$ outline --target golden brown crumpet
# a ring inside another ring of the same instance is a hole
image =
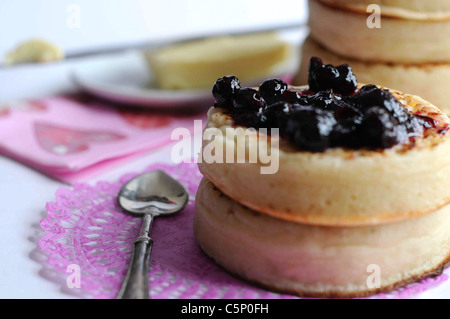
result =
[[[209,110],[206,128],[222,132],[211,141],[203,140],[203,151],[213,143],[218,148],[227,149],[246,148],[244,153],[249,154],[249,145],[260,143],[279,143],[279,150],[273,150],[272,156],[278,160],[278,170],[273,174],[261,174],[261,168],[265,166],[259,159],[256,163],[244,163],[226,162],[225,153],[221,163],[204,161],[198,165],[201,173],[225,194],[234,200],[252,209],[284,220],[313,225],[344,226],[378,225],[427,214],[437,210],[450,202],[450,134],[445,130],[426,130],[424,136],[416,138],[413,144],[395,146],[388,149],[378,150],[334,148],[321,152],[300,151],[278,136],[270,136],[267,140],[260,137],[257,131],[250,134],[248,144],[237,145],[234,134],[226,135],[227,128],[232,134],[238,128],[231,117],[224,109],[213,107]],[[429,117],[440,127],[447,127],[450,122],[449,118],[433,105],[419,97],[391,90],[394,97],[411,113]],[[295,88],[300,91],[308,88]]]
[[[432,213],[391,224],[365,227],[326,227],[305,225],[283,221],[249,209],[230,199],[210,182],[203,178],[197,193],[194,226],[196,239],[205,253],[230,272],[244,279],[273,290],[295,294],[301,296],[330,297],[358,297],[391,290],[407,283],[440,273],[448,260],[450,248],[450,206],[446,206]]]
[[[450,19],[431,20],[417,19],[402,19],[384,15],[382,11],[380,28],[369,28],[367,23],[370,13],[341,9],[319,0],[309,0],[310,11],[309,24],[312,37],[329,50],[339,55],[362,61],[401,63],[409,63],[446,62],[450,60]]]
[[[331,6],[361,13],[366,13],[369,5],[379,5],[383,16],[393,17],[406,19],[435,20],[450,19],[450,2],[447,0],[319,0],[324,3]]]

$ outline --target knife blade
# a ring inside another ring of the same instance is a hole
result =
[[[173,45],[215,37],[226,36],[234,36],[254,34],[275,31],[299,30],[307,26],[305,22],[294,21],[290,23],[273,25],[241,30],[224,31],[216,33],[207,33],[188,37],[176,38],[165,40],[149,41],[145,41],[122,44],[105,47],[69,52],[65,53],[63,60],[55,61],[56,62],[84,58],[101,55],[118,53],[129,50],[152,50],[166,46]],[[11,68],[28,64],[43,64],[35,62],[36,63],[24,63],[8,65],[4,64],[0,65],[0,69]]]

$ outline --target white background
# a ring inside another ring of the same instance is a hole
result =
[[[125,0],[80,0],[76,1],[64,0],[13,0],[15,1],[0,1],[0,54],[4,53],[19,42],[36,36],[45,38],[59,45],[68,51],[105,45],[125,43],[147,39],[152,40],[227,30],[235,30],[243,28],[298,21],[306,16],[305,0],[279,0],[275,1],[253,0],[229,0],[225,1],[187,0]],[[72,4],[77,6],[80,10],[81,18],[80,28],[71,28],[69,9]]]
[[[0,59],[17,44],[33,37],[42,37],[55,43],[68,52],[118,44],[131,43],[147,40],[161,40],[221,31],[232,31],[269,25],[305,21],[307,14],[305,0],[280,0],[276,1],[244,0],[211,1],[201,0],[182,1],[178,0],[155,0],[147,1],[115,0],[81,0],[77,1],[55,0],[15,0],[0,2]],[[0,156],[0,298],[73,298],[62,291],[61,287],[48,278],[43,266],[45,260],[40,256],[37,241],[42,234],[38,221],[45,216],[45,203],[54,200],[55,191],[61,184],[7,158]],[[0,69],[0,103],[13,99],[41,96],[74,89],[67,74],[72,62],[51,65],[18,67],[13,69]],[[145,155],[91,180],[113,179],[129,171],[139,171],[153,162],[170,160],[170,146]],[[68,8],[72,3],[80,9],[80,28],[70,28]],[[441,286],[421,296],[445,296],[445,287]]]

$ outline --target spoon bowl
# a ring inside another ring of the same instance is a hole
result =
[[[118,197],[118,205],[125,211],[132,214],[143,215],[143,220],[140,235],[135,241],[130,265],[127,274],[117,297],[119,299],[149,299],[148,286],[149,259],[152,247],[153,241],[149,236],[153,218],[159,216],[169,216],[182,210],[186,205],[188,201],[188,194],[185,188],[178,182],[164,172],[159,170],[155,170],[140,175],[134,178],[124,185],[120,191]]]
[[[183,209],[187,202],[188,197],[187,192],[183,186],[178,182],[164,172],[158,170],[145,173],[134,178],[123,186],[118,196],[118,202],[122,209],[133,214],[152,214],[154,217],[162,215],[168,215],[176,213]]]

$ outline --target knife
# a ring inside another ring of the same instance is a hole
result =
[[[235,36],[277,31],[300,30],[306,26],[306,22],[293,22],[284,24],[280,24],[264,27],[241,30],[227,31],[229,32],[224,31],[217,33],[213,33],[198,35],[190,37],[178,38],[161,41],[144,41],[99,48],[95,48],[86,50],[69,52],[64,55],[63,59],[55,62],[77,59],[100,55],[117,53],[129,50],[152,50],[172,45],[215,37],[226,36]],[[21,63],[9,65],[1,64],[0,69],[4,69],[30,64],[46,64],[44,63],[33,62],[35,63]]]

